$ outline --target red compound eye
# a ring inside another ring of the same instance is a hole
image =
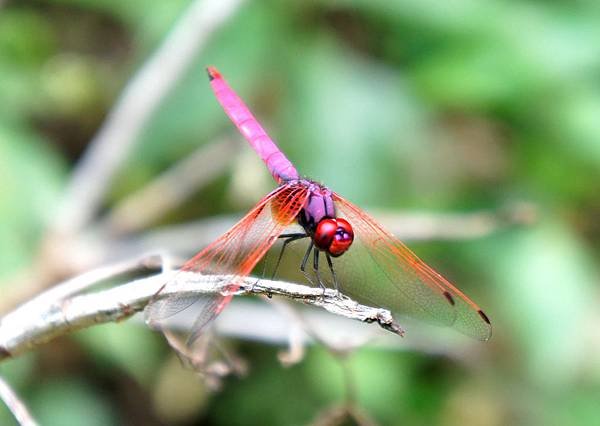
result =
[[[337,219],[323,219],[318,224],[313,239],[315,246],[321,250],[326,251],[334,257],[339,256],[348,250],[353,241],[354,234],[350,223],[344,219],[339,218]]]
[[[317,225],[313,239],[315,245],[318,249],[326,251],[330,248],[329,247],[333,241],[338,227],[336,220],[332,219],[322,219]]]
[[[351,245],[353,241],[354,235],[352,227],[349,222],[344,219],[339,218],[336,220],[338,227],[336,233],[328,251],[332,256],[336,257],[341,255],[348,250]]]

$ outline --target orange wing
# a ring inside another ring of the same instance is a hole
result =
[[[337,211],[337,215],[349,221],[354,229],[355,237],[354,243],[346,253],[333,261],[341,291],[360,302],[370,303],[390,310],[400,316],[405,315],[452,327],[465,334],[481,340],[488,340],[491,335],[491,327],[489,319],[479,307],[468,297],[422,261],[400,241],[360,209],[338,195],[334,194]]]
[[[264,198],[243,218],[228,231],[184,264],[181,271],[189,271],[204,275],[210,284],[211,276],[216,281],[222,281],[224,275],[229,282],[223,294],[200,295],[180,294],[176,292],[168,298],[152,302],[147,309],[146,314],[149,321],[156,328],[162,328],[166,319],[194,305],[198,308],[200,313],[197,318],[188,339],[188,344],[192,343],[201,333],[205,326],[219,314],[231,299],[245,277],[250,274],[255,266],[275,242],[284,229],[292,223],[304,205],[309,192],[305,186],[294,184],[287,184],[279,187]],[[177,290],[177,280],[166,284],[164,288],[168,288],[169,292]]]

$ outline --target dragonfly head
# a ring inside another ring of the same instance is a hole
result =
[[[349,222],[341,218],[325,218],[320,220],[316,227],[313,238],[315,246],[321,250],[328,252],[332,257],[338,257],[348,250],[352,243],[354,238],[354,233],[352,227]]]

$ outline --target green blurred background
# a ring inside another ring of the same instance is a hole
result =
[[[600,268],[600,3],[595,0],[566,1],[436,0],[375,0],[299,1],[247,1],[214,36],[154,115],[112,187],[105,210],[201,146],[233,130],[213,97],[202,68],[215,64],[246,101],[301,172],[323,182],[361,206],[397,211],[416,209],[430,213],[496,211],[517,203],[531,203],[538,214],[534,224],[504,228],[481,238],[411,243],[415,250],[472,296],[492,319],[495,334],[488,343],[471,342],[463,359],[403,348],[401,340],[397,350],[359,349],[343,359],[318,346],[309,348],[305,360],[287,369],[277,361],[278,346],[240,341],[229,342],[251,367],[246,377],[226,380],[221,391],[210,395],[192,372],[182,369],[160,336],[133,321],[97,327],[55,341],[32,353],[1,364],[0,371],[43,425],[165,424],[308,424],[344,400],[343,367],[353,377],[358,406],[366,416],[383,425],[576,425],[600,423]],[[0,6],[0,294],[18,291],[15,283],[38,262],[45,226],[52,220],[71,171],[125,85],[173,27],[189,1],[95,0],[12,1]],[[238,140],[241,154],[228,170],[157,224],[164,225],[246,210],[274,185],[248,148]],[[12,418],[0,403],[0,424],[12,424]],[[239,184],[249,178],[251,195]]]

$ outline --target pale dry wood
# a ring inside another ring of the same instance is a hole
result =
[[[84,286],[81,281],[90,283],[89,278],[76,278],[44,293],[0,319],[0,360],[26,352],[58,336],[97,324],[120,321],[142,311],[153,297],[164,298],[169,297],[174,291],[168,289],[175,288],[177,293],[207,294],[226,291],[228,280],[219,280],[190,272],[170,271],[143,278],[112,288],[88,294],[74,295],[69,289],[81,290]],[[257,282],[257,278],[247,277],[236,294],[258,294],[283,296],[325,309],[331,313],[369,323],[378,323],[382,328],[403,336],[404,331],[394,320],[390,312],[386,310],[362,305],[329,289],[324,290],[281,281],[261,280]],[[156,297],[157,291],[167,282],[175,282],[174,286],[169,286]]]
[[[27,408],[8,384],[0,377],[0,398],[6,405],[20,426],[35,426],[39,424],[34,419]]]
[[[245,0],[192,0],[161,44],[128,82],[72,173],[58,208],[40,245],[39,256],[29,268],[13,278],[7,287],[12,289],[0,299],[0,312],[5,312],[60,279],[106,261],[96,257],[94,240],[104,241],[97,235],[91,237],[85,232],[92,229],[107,192],[110,188],[115,176],[122,168],[138,141],[141,133],[151,119],[161,103],[197,58],[214,33],[224,26],[240,7]]]
[[[238,9],[243,0],[195,0],[188,7],[162,44],[147,61],[126,86],[105,122],[89,145],[83,157],[76,167],[67,188],[61,208],[52,227],[53,232],[60,235],[73,235],[83,228],[93,219],[115,174],[119,170],[137,142],[139,135],[162,101],[189,67],[215,31],[221,27]]]
[[[220,175],[231,165],[231,159],[235,156],[238,144],[234,142],[233,138],[222,138],[202,146],[187,156],[136,192],[129,195],[115,206],[99,224],[98,229],[102,234],[115,235],[129,234],[140,231],[151,226],[169,212],[173,211],[181,205],[201,188]]]

